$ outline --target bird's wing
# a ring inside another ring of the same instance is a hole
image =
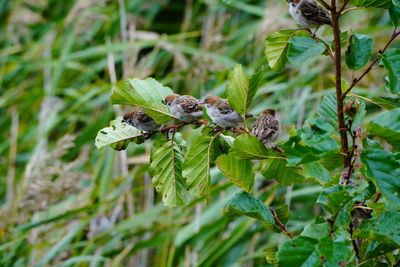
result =
[[[199,101],[195,98],[191,96],[185,96],[187,95],[179,97],[177,104],[181,105],[184,111],[190,113],[190,112],[194,112],[202,110],[202,108],[199,104]]]
[[[309,20],[321,22],[321,23],[326,24],[332,25],[330,12],[311,0],[311,1],[304,0],[302,0],[298,6],[298,10],[300,10],[303,16]]]
[[[139,113],[137,115],[137,120],[142,123],[147,123],[152,121],[154,120],[143,112]]]
[[[228,114],[234,112],[234,109],[231,107],[226,99],[222,99],[216,104],[217,106],[215,107],[217,107],[221,114]]]

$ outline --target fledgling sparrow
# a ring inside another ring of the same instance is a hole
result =
[[[289,12],[296,22],[302,26],[308,28],[316,28],[316,31],[321,25],[325,24],[332,25],[331,16],[330,12],[312,0],[286,0],[289,4]]]
[[[122,121],[142,131],[154,131],[160,128],[160,125],[158,124],[149,116],[141,109],[137,109],[132,111],[125,114]]]
[[[207,113],[214,123],[221,127],[226,128],[237,128],[243,121],[242,116],[238,113],[231,107],[226,99],[222,99],[217,96],[210,96],[204,99],[204,103],[207,109]]]
[[[163,103],[167,105],[172,115],[185,122],[191,122],[200,120],[203,116],[202,107],[199,103],[199,101],[197,98],[187,95],[170,94],[172,95],[167,96],[163,102]]]
[[[276,114],[275,110],[271,109],[265,109],[260,115],[257,119],[255,124],[252,130],[252,134],[256,136],[261,142],[263,142],[266,147],[271,148],[277,147],[271,143],[278,138],[280,131],[280,124]]]

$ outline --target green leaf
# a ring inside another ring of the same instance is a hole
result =
[[[279,262],[280,267],[308,266],[321,266],[321,260],[319,256],[316,252],[316,247],[318,243],[318,240],[304,236],[300,236],[295,238],[284,243],[280,248],[277,254],[277,258]]]
[[[253,81],[252,86],[249,85],[249,81],[247,77],[246,77],[240,64],[237,64],[232,72],[229,73],[228,78],[228,83],[226,89],[226,93],[229,103],[237,112],[243,116],[246,114],[252,102],[256,92],[258,89],[257,78],[259,84],[259,79],[256,75]]]
[[[324,52],[325,48],[324,44],[316,41],[309,37],[294,37],[290,39],[288,48],[287,55],[289,62],[295,65],[299,65],[301,64],[311,57],[318,55]]]
[[[388,72],[389,81],[388,86],[392,94],[400,94],[400,49],[391,49],[383,54],[382,57],[382,61],[385,67]]]
[[[383,195],[383,196],[387,198],[391,206],[395,207],[400,205],[400,194],[399,196],[400,188],[400,162],[398,154],[394,154],[384,150],[376,149],[370,149],[362,151],[360,158],[362,162],[366,167],[366,176],[373,181]]]
[[[393,0],[389,8],[389,12],[390,18],[394,26],[400,26],[400,7],[397,3],[396,5],[394,0]]]
[[[110,122],[110,126],[102,129],[98,133],[95,139],[95,144],[98,149],[101,149],[109,145],[116,150],[124,150],[128,145],[131,141],[135,141],[134,139],[138,140],[140,137],[135,138],[135,136],[139,136],[143,133],[141,131],[128,124],[122,122],[122,117],[117,117],[116,119]]]
[[[265,253],[267,263],[272,264],[277,264],[278,262],[277,257],[276,259],[276,254],[278,250],[276,247],[270,247],[272,248],[268,248],[264,249],[264,255]]]
[[[354,187],[347,185],[337,185],[332,187],[326,188],[320,195],[317,200],[317,203],[322,204],[326,209],[329,212],[333,215],[335,215],[350,201],[356,196],[357,192]]]
[[[237,137],[233,143],[232,148],[231,146],[230,152],[237,156],[238,157],[244,159],[266,159],[271,158],[270,154],[268,150],[263,143],[258,140],[258,138],[252,135],[246,134],[242,134]]]
[[[274,219],[272,214],[270,210],[265,206],[263,202],[255,198],[248,193],[243,191],[238,193],[225,205],[224,210],[224,214],[227,216],[242,215],[246,216],[260,220],[265,223],[270,224],[274,224]]]
[[[351,0],[350,3],[355,6],[360,7],[372,7],[387,8],[389,5],[391,1],[392,0]]]
[[[193,142],[185,159],[184,164],[183,175],[185,178],[190,192],[197,197],[208,196],[209,192],[210,180],[210,165],[212,157],[213,149],[213,143],[215,138],[207,135],[203,135],[196,138]]]
[[[346,52],[346,63],[349,68],[353,70],[357,70],[363,67],[370,60],[374,43],[373,39],[366,35],[362,35],[355,32],[350,38],[349,45]]]
[[[377,117],[368,124],[367,131],[372,134],[382,137],[387,142],[392,145],[395,149],[400,150],[400,108],[398,108],[384,113]]]
[[[164,86],[153,78],[147,78],[143,80],[135,78],[131,79],[127,79],[119,83],[117,87],[114,90],[111,96],[111,103],[116,104],[129,105],[141,107],[145,112],[148,115],[155,120],[159,125],[167,122],[174,118],[169,112],[168,107],[161,102],[165,99],[165,97],[173,93],[173,91],[169,88]]]
[[[335,128],[330,124],[320,118],[311,118],[306,121],[301,134],[301,138],[303,142],[307,145],[313,145],[318,144],[330,137],[335,131]]]
[[[305,226],[301,234],[301,236],[303,236],[315,239],[321,239],[330,235],[330,224],[327,222],[323,222],[325,223],[318,223],[320,224],[314,223],[312,223]]]
[[[400,224],[399,226],[400,218],[400,212],[387,212],[376,218],[372,218],[365,221],[355,230],[353,236],[359,238],[365,238],[369,240],[373,240],[385,244],[394,245],[400,246]]]
[[[162,194],[162,199],[165,205],[171,207],[188,205],[187,204],[191,201],[193,197],[188,191],[185,181],[182,175],[183,155],[179,145],[175,144],[174,139],[170,142],[166,142],[152,152],[150,170],[153,175],[152,183],[156,190]]]
[[[262,172],[263,176],[267,179],[275,179],[283,186],[288,186],[293,184],[300,183],[304,181],[305,177],[299,173],[299,169],[296,167],[287,167],[287,161],[284,159],[272,159],[265,162],[266,168]]]
[[[328,122],[336,128],[337,128],[337,104],[336,97],[335,93],[329,93],[324,96],[324,97],[318,108],[317,113],[321,118]]]
[[[395,109],[396,108],[400,108],[400,101],[398,98],[380,97],[375,97],[368,100],[384,109],[389,110]]]
[[[282,71],[286,65],[288,45],[289,45],[289,40],[295,35],[295,30],[282,30],[273,33],[269,35],[266,39],[265,46],[266,46],[265,53],[270,67],[275,71]]]
[[[323,237],[319,242],[317,249],[319,253],[320,257],[324,259],[324,266],[330,267],[345,266],[348,264],[350,264],[354,257],[353,246],[352,248],[351,238],[349,234],[346,230],[342,229],[337,229],[339,230],[335,231],[333,239],[329,236]]]
[[[304,164],[303,167],[305,171],[305,175],[307,178],[311,178],[316,180],[319,183],[324,186],[331,184],[333,182],[331,178],[329,173],[321,163],[317,162],[309,162],[311,163]]]
[[[254,186],[254,178],[253,165],[251,161],[247,160],[241,159],[231,154],[226,154],[219,156],[217,160],[216,159],[216,164],[223,174],[228,178],[235,184],[247,192],[252,193]]]

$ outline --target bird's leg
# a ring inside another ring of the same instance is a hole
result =
[[[312,33],[311,34],[314,39],[316,37],[316,33],[318,30],[320,26],[317,26],[315,31]]]

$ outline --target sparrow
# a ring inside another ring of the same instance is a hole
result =
[[[167,96],[163,102],[166,106],[167,105],[172,115],[176,117],[180,120],[186,122],[191,122],[200,120],[203,116],[202,106],[200,105],[199,100],[194,97],[187,95],[170,94],[172,95]]]
[[[308,28],[316,28],[316,31],[322,24],[327,24],[332,26],[331,16],[330,12],[312,0],[286,0],[289,4],[289,12],[296,22],[302,26]]]
[[[271,109],[265,109],[260,115],[257,119],[255,124],[252,130],[252,134],[256,136],[266,147],[271,148],[277,147],[270,141],[274,141],[278,138],[280,131],[280,124],[276,114],[275,110]]]
[[[141,109],[137,109],[132,111],[125,114],[122,121],[142,131],[154,131],[160,128],[160,125],[159,125]]]
[[[222,99],[217,96],[210,96],[205,99],[203,103],[206,107],[208,116],[212,119],[215,124],[223,128],[237,128],[243,121],[243,117],[232,108],[228,103],[228,99]]]

